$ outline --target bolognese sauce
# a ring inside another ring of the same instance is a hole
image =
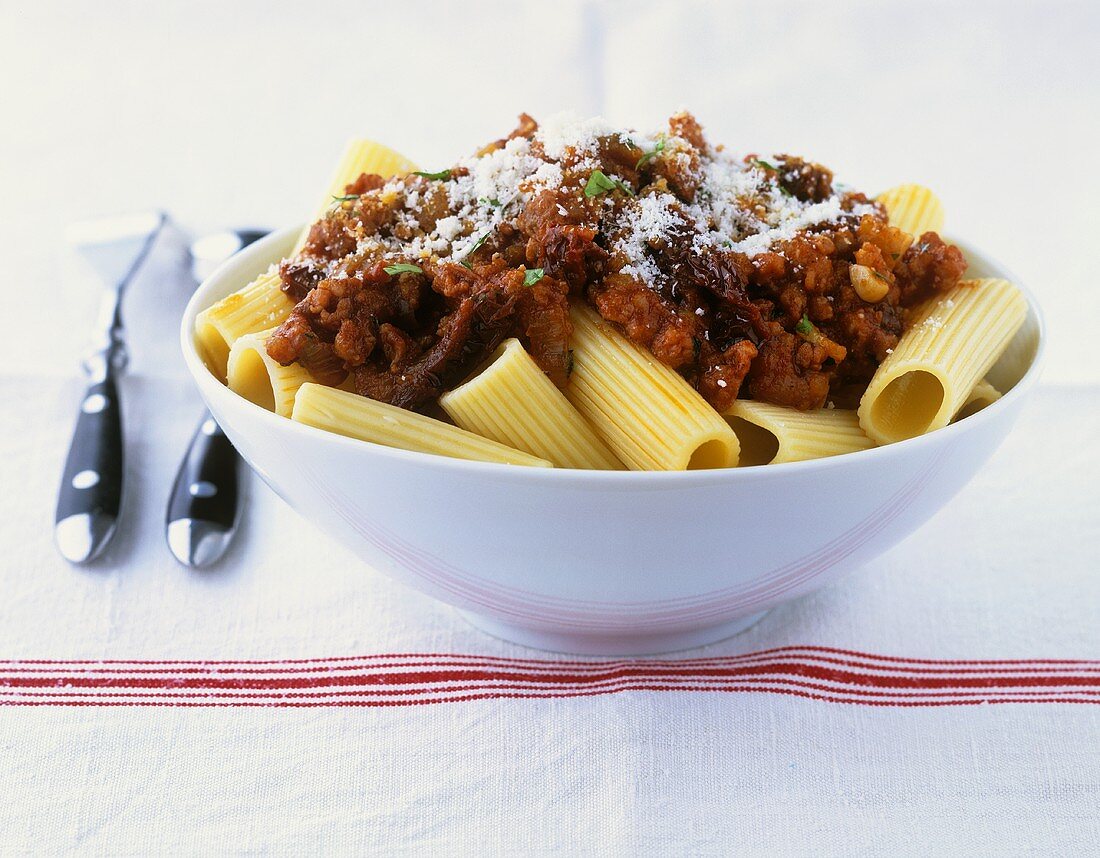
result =
[[[348,384],[364,396],[414,410],[429,411],[440,394],[462,382],[506,337],[518,336],[545,373],[561,388],[570,383],[570,301],[588,301],[602,317],[683,376],[716,408],[723,411],[739,396],[802,409],[850,402],[897,343],[910,309],[936,291],[954,287],[967,266],[961,252],[930,231],[915,238],[889,225],[882,206],[835,181],[830,170],[792,155],[736,155],[709,143],[693,116],[681,112],[658,134],[642,135],[593,120],[559,117],[542,126],[524,114],[515,131],[447,169],[389,178],[362,174],[312,227],[302,251],[279,267],[283,291],[297,304],[266,344],[270,356],[284,365],[297,361],[325,384]]]

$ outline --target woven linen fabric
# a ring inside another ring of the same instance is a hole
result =
[[[5,72],[0,246],[8,293],[4,328],[0,357],[0,854],[933,855],[1092,855],[1100,842],[1100,452],[1100,376],[1092,356],[1093,202],[1100,189],[1078,153],[1097,149],[1096,3],[687,2],[522,2],[282,3],[0,2],[0,70]],[[565,108],[649,127],[683,106],[694,111],[716,142],[813,157],[869,193],[907,180],[929,184],[945,200],[948,230],[1009,264],[1035,292],[1050,318],[1048,371],[1013,433],[971,484],[904,543],[829,587],[773,610],[745,634],[708,648],[649,659],[580,659],[523,649],[482,635],[445,606],[374,573],[250,478],[247,518],[225,563],[204,573],[179,568],[163,544],[164,501],[201,407],[178,354],[177,321],[192,285],[180,273],[182,241],[166,240],[125,303],[133,361],[123,384],[128,459],[124,523],[104,559],[90,568],[71,568],[56,555],[50,530],[57,483],[82,388],[77,369],[97,303],[97,286],[63,249],[58,221],[160,205],[193,229],[290,224],[310,210],[346,137],[373,135],[433,170],[507,130],[521,109],[540,116]]]
[[[127,522],[102,564],[75,570],[56,557],[46,525],[55,486],[36,476],[56,465],[78,387],[70,381],[10,377],[0,381],[0,397],[22,405],[0,417],[0,432],[9,442],[2,484],[21,488],[4,499],[0,630],[0,779],[12,799],[0,805],[0,848],[49,852],[73,848],[110,854],[419,850],[549,854],[726,853],[732,850],[833,854],[942,851],[1087,854],[1097,843],[1100,781],[1100,596],[1096,433],[1100,430],[1100,392],[1093,388],[1042,387],[1003,447],[969,487],[904,543],[831,587],[775,609],[748,632],[715,646],[653,659],[580,659],[532,651],[486,637],[442,605],[379,576],[312,528],[253,479],[246,527],[224,566],[203,573],[181,569],[162,547],[160,506],[198,406],[187,384],[131,376],[123,389],[132,436]]]

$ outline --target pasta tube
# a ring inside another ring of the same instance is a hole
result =
[[[196,341],[208,367],[222,380],[226,379],[228,357],[231,346],[238,337],[277,326],[289,315],[294,304],[282,292],[277,267],[273,266],[245,288],[223,299],[196,317]],[[390,149],[368,140],[353,140],[347,146],[332,178],[328,191],[314,218],[304,229],[291,255],[296,255],[304,244],[314,221],[321,219],[333,204],[333,198],[344,195],[345,187],[365,172],[388,176],[416,169],[412,162]]]
[[[284,367],[267,355],[266,342],[273,331],[268,330],[239,337],[230,349],[227,368],[227,383],[230,389],[253,402],[282,416],[289,417],[294,403],[295,395],[302,384],[312,380],[310,373],[296,362]]]
[[[807,412],[757,401],[737,400],[724,414],[736,433],[740,443],[740,466],[801,461],[827,457],[875,447],[860,427],[856,411],[840,409],[823,409]]]
[[[414,163],[398,153],[378,143],[365,139],[349,140],[330,182],[328,189],[313,218],[303,231],[291,255],[298,254],[306,242],[312,224],[323,218],[333,205],[336,198],[344,197],[346,186],[352,183],[363,173],[372,173],[387,177],[407,173],[418,169]]]
[[[311,382],[302,385],[295,398],[291,416],[295,421],[348,437],[396,448],[470,460],[539,467],[552,467],[550,462],[426,416],[351,393]]]
[[[515,338],[505,341],[497,350],[487,368],[465,383],[442,396],[439,403],[459,427],[550,461],[557,467],[583,469],[623,469],[621,464],[558,388],[550,380]]]
[[[294,303],[281,291],[281,282],[277,268],[273,267],[242,289],[229,295],[197,315],[195,325],[196,342],[200,353],[209,369],[222,380],[226,380],[227,364],[230,348],[239,337],[278,326],[290,313]]]
[[[983,379],[974,387],[954,418],[953,422],[963,419],[982,410],[1001,398],[1001,394],[987,379]]]
[[[586,306],[574,305],[570,314],[574,325],[573,348],[573,369],[566,396],[620,460],[633,470],[675,470],[731,467],[737,464],[738,439],[728,424],[678,373],[661,363],[648,352],[633,344]]]
[[[876,199],[886,207],[890,224],[914,236],[919,236],[926,231],[941,232],[944,226],[945,214],[943,205],[930,189],[916,184],[905,184],[890,189],[880,194]]]
[[[979,380],[985,376],[1024,321],[1028,307],[1022,293],[1006,280],[996,279],[964,280],[948,293],[932,299],[918,311],[893,352],[880,364],[861,400],[858,412],[861,427],[871,439],[883,445],[926,433],[944,427],[965,402]]]

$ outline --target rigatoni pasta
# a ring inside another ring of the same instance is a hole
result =
[[[940,238],[945,210],[936,195],[922,185],[899,185],[880,194],[876,202],[838,182],[823,166],[791,155],[740,156],[708,143],[695,118],[684,112],[650,135],[595,120],[539,124],[525,114],[516,130],[443,169],[419,172],[406,157],[369,140],[354,140],[346,147],[311,225],[302,230],[289,259],[197,316],[196,339],[209,367],[240,394],[282,415],[343,435],[406,449],[481,460],[577,469],[671,470],[804,461],[858,451],[934,430],[993,402],[1034,352],[1034,337],[1012,338],[1027,311],[1017,289],[1001,280],[961,281],[968,264],[961,250]]]
[[[575,305],[571,314],[573,325],[573,369],[566,395],[617,456],[632,470],[680,470],[696,468],[734,467],[738,459],[738,439],[727,423],[681,376],[626,339],[587,307]]]
[[[239,337],[274,328],[285,320],[291,311],[293,304],[280,289],[280,279],[277,269],[273,267],[240,290],[231,294],[198,314],[196,318],[196,342],[207,365],[221,380],[225,381],[230,347]]]
[[[310,382],[302,385],[296,395],[291,417],[295,421],[349,437],[397,448],[470,460],[537,467],[553,467],[550,462],[429,417],[340,390]]]
[[[917,184],[905,184],[890,189],[880,194],[876,199],[886,207],[890,224],[914,236],[919,236],[928,231],[941,232],[944,226],[945,214],[943,204],[930,189]]]
[[[947,294],[931,299],[914,318],[895,349],[878,368],[862,398],[858,410],[861,426],[870,438],[880,444],[891,443],[920,435],[946,426],[965,401],[976,384],[986,374],[1023,322],[1028,308],[1022,294],[1010,282],[995,278],[962,282]]]
[[[365,173],[387,177],[416,170],[416,165],[408,159],[391,149],[368,139],[355,139],[348,143],[333,174],[326,193],[319,205],[314,218],[301,234],[292,254],[297,254],[305,244],[313,221],[322,219],[334,205],[343,205],[350,201],[345,198],[345,189]]]
[[[310,373],[297,363],[281,366],[268,355],[265,343],[271,331],[247,334],[235,340],[229,354],[227,369],[227,384],[230,389],[252,402],[285,417],[290,417],[296,394],[301,385],[312,380]]]
[[[221,380],[225,381],[230,348],[238,337],[275,327],[283,322],[291,312],[294,303],[281,291],[281,282],[277,267],[272,267],[247,286],[223,299],[196,316],[196,340],[205,362]],[[313,220],[320,220],[332,206],[339,204],[345,187],[353,182],[363,173],[374,173],[385,176],[416,169],[412,162],[390,149],[371,140],[352,140],[347,145],[331,181],[329,189]],[[294,249],[294,255],[300,251],[309,233],[308,225],[303,231]]]
[[[740,466],[786,463],[828,457],[871,448],[876,445],[862,431],[856,412],[844,409],[821,409],[805,412],[796,409],[750,400],[739,400],[724,414],[740,441]]]
[[[517,339],[511,338],[500,347],[487,367],[471,379],[440,398],[441,406],[459,427],[548,460],[558,467],[582,469],[622,469],[622,464],[611,452],[591,427],[537,365]]]
[[[980,411],[997,401],[1002,395],[986,378],[976,384],[952,420],[957,421]]]

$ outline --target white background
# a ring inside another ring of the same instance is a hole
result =
[[[927,182],[947,204],[948,227],[1002,260],[1039,294],[1050,318],[1052,337],[1047,380],[1073,383],[1100,379],[1091,296],[1100,172],[1093,163],[1100,148],[1100,4],[1085,2],[621,2],[323,2],[3,2],[0,32],[0,212],[2,251],[9,272],[53,269],[64,248],[48,231],[60,221],[115,210],[161,205],[192,229],[241,224],[281,226],[310,212],[346,137],[372,136],[434,168],[508,130],[522,109],[538,117],[567,107],[648,128],[683,106],[695,111],[713,139],[741,149],[792,151],[818,160],[869,193],[902,181]],[[58,318],[47,358],[39,342],[17,338],[6,368],[71,368],[93,296],[76,294],[59,307],[52,289],[34,302]]]
[[[163,503],[198,409],[177,350],[177,324],[189,284],[166,258],[147,269],[126,302],[133,362],[125,383],[128,493],[119,535],[100,564],[76,571],[55,556],[49,527],[60,468],[81,388],[78,365],[97,294],[54,230],[83,216],[159,205],[191,233],[231,225],[284,226],[310,212],[346,137],[372,135],[434,169],[510,129],[521,109],[538,116],[567,107],[647,127],[683,106],[695,111],[713,139],[742,149],[786,150],[819,160],[868,192],[908,180],[932,185],[947,204],[948,228],[1005,262],[1039,295],[1052,327],[1046,385],[984,472],[924,528],[866,568],[811,596],[780,607],[717,653],[816,643],[929,658],[1098,658],[1100,417],[1095,264],[1100,140],[1100,3],[589,3],[261,2],[0,2],[0,247],[4,321],[0,352],[0,658],[288,658],[404,651],[533,655],[473,632],[443,606],[372,573],[255,483],[248,518],[224,565],[207,574],[179,569],[162,545]],[[401,842],[434,851],[498,852],[864,854],[1088,854],[1100,837],[1100,720],[1095,707],[1013,706],[911,711],[820,705],[783,698],[635,694],[581,701],[486,703],[369,715],[359,711],[0,710],[0,842],[0,852],[381,852]]]

